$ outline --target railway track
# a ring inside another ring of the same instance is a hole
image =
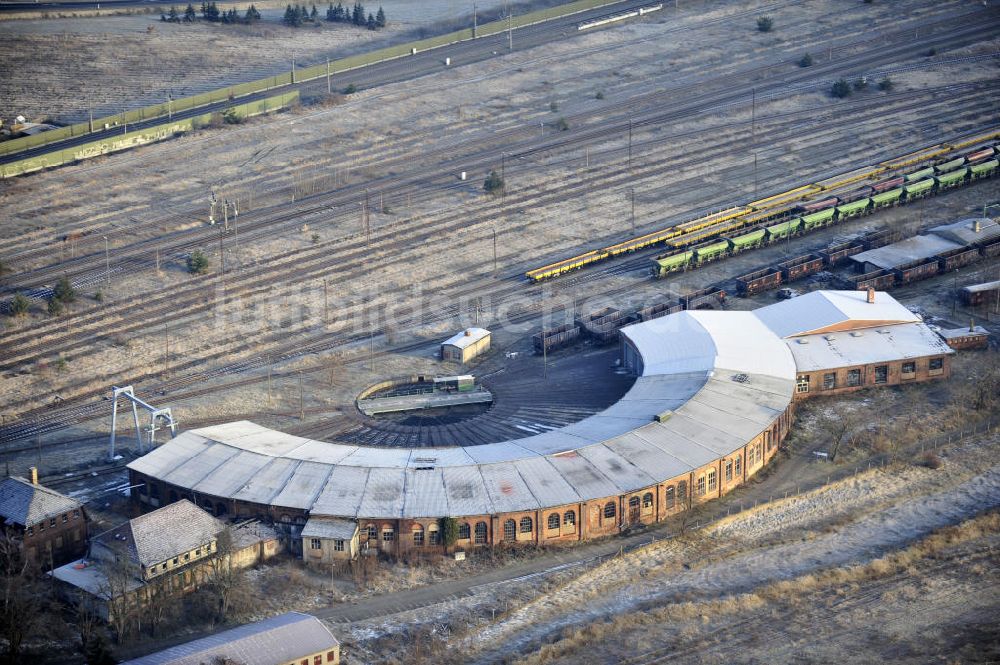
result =
[[[706,86],[711,89],[692,98],[680,93],[683,85],[600,106],[596,111],[567,116],[574,126],[595,117],[612,118],[611,122],[584,132],[570,132],[571,136],[550,138],[540,144],[532,128],[520,127],[497,133],[490,146],[507,146],[513,158],[538,154],[572,145],[602,140],[612,135],[625,136],[630,123],[635,129],[651,126],[672,118],[673,108],[664,108],[662,104],[684,96],[695,104],[691,114],[726,103],[749,103],[746,81],[765,76],[776,68],[794,67],[797,71],[759,87],[758,93],[763,98],[771,88],[784,89],[788,84],[818,78],[837,72],[859,70],[894,53],[925,49],[930,44],[943,48],[963,34],[987,35],[990,27],[978,25],[971,34],[963,16],[935,21],[929,28],[958,25],[956,30],[917,45],[912,43],[909,29],[884,35],[887,45],[878,51],[875,58],[852,55],[804,70],[789,62],[765,64],[725,75]],[[39,296],[47,295],[47,287],[59,277],[68,276],[93,285],[103,274],[102,253],[94,254],[21,276],[21,286]],[[162,250],[164,257],[187,251],[213,241],[211,229],[190,233],[179,246],[170,247],[154,240],[143,242],[132,251],[116,249],[116,271],[121,272],[153,266],[156,247]],[[427,158],[444,158],[433,164],[435,169],[452,173],[458,170],[483,170],[495,162],[498,149],[493,147],[469,158],[454,155],[455,146],[445,145],[424,153],[422,163],[427,165]],[[423,177],[418,175],[412,183],[394,176],[371,181],[368,188],[372,191],[389,191],[393,184],[405,186],[421,185],[416,189],[426,196],[434,195]],[[348,201],[319,198],[312,211],[356,203],[361,192],[353,190]],[[367,167],[390,171],[410,163],[411,159],[402,158]],[[447,177],[438,180],[430,187],[437,190],[463,187]],[[857,47],[866,40],[856,40],[836,48],[846,51]],[[645,106],[658,111],[645,115],[635,112]],[[89,278],[81,275],[81,269],[92,273]],[[263,221],[267,225],[273,233],[273,222]],[[310,209],[302,209],[299,214],[309,214]],[[720,90],[726,97],[720,101]],[[699,99],[705,106],[698,106]]]
[[[230,369],[233,371],[246,371],[251,370],[256,367],[261,367],[260,363],[252,360],[239,363],[230,364]],[[348,338],[340,341],[340,344],[348,344],[354,342],[363,341],[368,335],[361,335],[352,340]],[[198,362],[202,362],[200,359]]]

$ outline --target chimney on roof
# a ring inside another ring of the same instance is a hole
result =
[[[975,331],[974,319],[970,316],[970,327],[969,329],[970,333]]]
[[[875,303],[875,289],[871,287],[868,287],[867,292],[867,302],[871,304]]]
[[[467,329],[464,333],[465,336],[468,337],[472,335],[471,329]]]
[[[32,466],[34,467],[30,467],[29,472],[31,484],[38,485],[38,471],[37,467]]]
[[[973,225],[973,230],[976,234],[977,233],[981,232],[981,220],[977,219],[975,219]]]

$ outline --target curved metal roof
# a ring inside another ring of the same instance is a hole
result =
[[[561,429],[519,439],[477,446],[438,448],[379,448],[312,440],[279,432],[245,421],[187,431],[128,465],[130,469],[198,493],[255,503],[306,510],[315,515],[393,519],[490,514],[539,509],[629,493],[688,472],[735,451],[769,427],[791,402],[796,372],[792,354],[783,340],[750,312],[693,311],[679,313],[622,329],[643,358],[643,373],[623,398],[602,412]],[[660,423],[656,416],[670,412]]]

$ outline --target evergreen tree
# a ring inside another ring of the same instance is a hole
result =
[[[209,13],[209,20],[217,23],[220,19],[220,11],[215,1],[213,0],[208,9]]]
[[[366,25],[368,29],[373,31],[376,30],[376,23],[375,18],[373,14],[369,13],[367,18]]]
[[[291,26],[294,25],[294,12],[291,5],[286,5],[286,9],[283,18],[283,22],[287,25]]]
[[[189,3],[185,9],[184,20],[186,22],[193,22],[196,18],[196,13],[195,9],[192,4]]]
[[[376,15],[375,19],[376,27],[380,29],[386,27],[386,17],[383,8],[380,6]]]
[[[258,10],[257,11],[255,7],[252,3],[247,10],[244,18],[244,22],[250,24],[260,20],[261,16]]]
[[[316,7],[314,3],[311,9],[310,16],[310,20],[314,23],[316,23],[318,19],[318,12]]]
[[[76,297],[76,292],[67,277],[64,277],[59,280],[53,289],[53,297],[61,302],[67,303],[75,301]]]
[[[201,6],[200,8],[200,12],[203,18],[207,20],[209,17],[209,8],[206,0],[202,0]]]
[[[353,8],[352,19],[352,23],[357,26],[361,26],[365,24],[365,15],[363,5],[358,1],[356,1]]]
[[[167,18],[165,14],[161,12],[161,19],[160,17],[161,22],[166,22],[167,20]]]
[[[19,317],[27,314],[30,308],[30,302],[22,293],[17,293],[12,300],[9,307],[10,316]]]
[[[171,6],[167,16],[167,21],[170,22],[175,23],[179,22],[179,18],[178,13],[175,7]]]
[[[331,3],[328,8],[326,12],[326,21],[330,22],[334,21],[334,9],[332,3]]]
[[[341,22],[346,22],[348,17],[347,11],[341,2],[338,2],[338,5],[334,9],[334,21]]]

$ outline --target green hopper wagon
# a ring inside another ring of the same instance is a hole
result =
[[[761,246],[765,238],[766,230],[762,228],[754,231],[730,238],[732,245],[733,252],[736,253]]]
[[[969,170],[968,168],[963,168],[958,170],[943,174],[937,177],[939,188],[945,189],[955,187],[961,185]]]
[[[990,176],[991,174],[995,172],[1000,164],[1000,160],[994,159],[970,167],[972,178],[977,179]]]
[[[694,252],[690,250],[671,255],[662,256],[655,259],[654,273],[656,277],[663,277],[672,272],[685,269],[687,265],[691,260]]]
[[[831,207],[817,212],[802,216],[802,222],[803,230],[808,230],[830,224],[834,221],[835,208]]]
[[[960,157],[955,159],[954,159],[935,166],[937,173],[941,174],[953,171],[964,165],[965,161],[965,157]]]
[[[899,187],[873,196],[872,201],[873,208],[887,207],[898,203],[903,193],[903,187]]]
[[[927,179],[904,186],[904,190],[906,194],[907,200],[912,200],[926,196],[930,193],[935,182],[933,178],[927,178]]]
[[[801,222],[801,218],[797,218],[792,220],[771,226],[767,227],[766,229],[769,240],[773,241],[787,237],[795,233],[798,229]]]
[[[842,204],[836,208],[839,220],[863,214],[867,209],[871,201],[871,198],[864,198],[848,203]]]
[[[698,248],[694,250],[695,254],[695,262],[699,265],[719,258],[725,255],[730,250],[730,244],[728,240],[722,240]]]
[[[903,179],[907,182],[914,182],[934,175],[935,172],[933,167],[927,167],[905,175]]]

